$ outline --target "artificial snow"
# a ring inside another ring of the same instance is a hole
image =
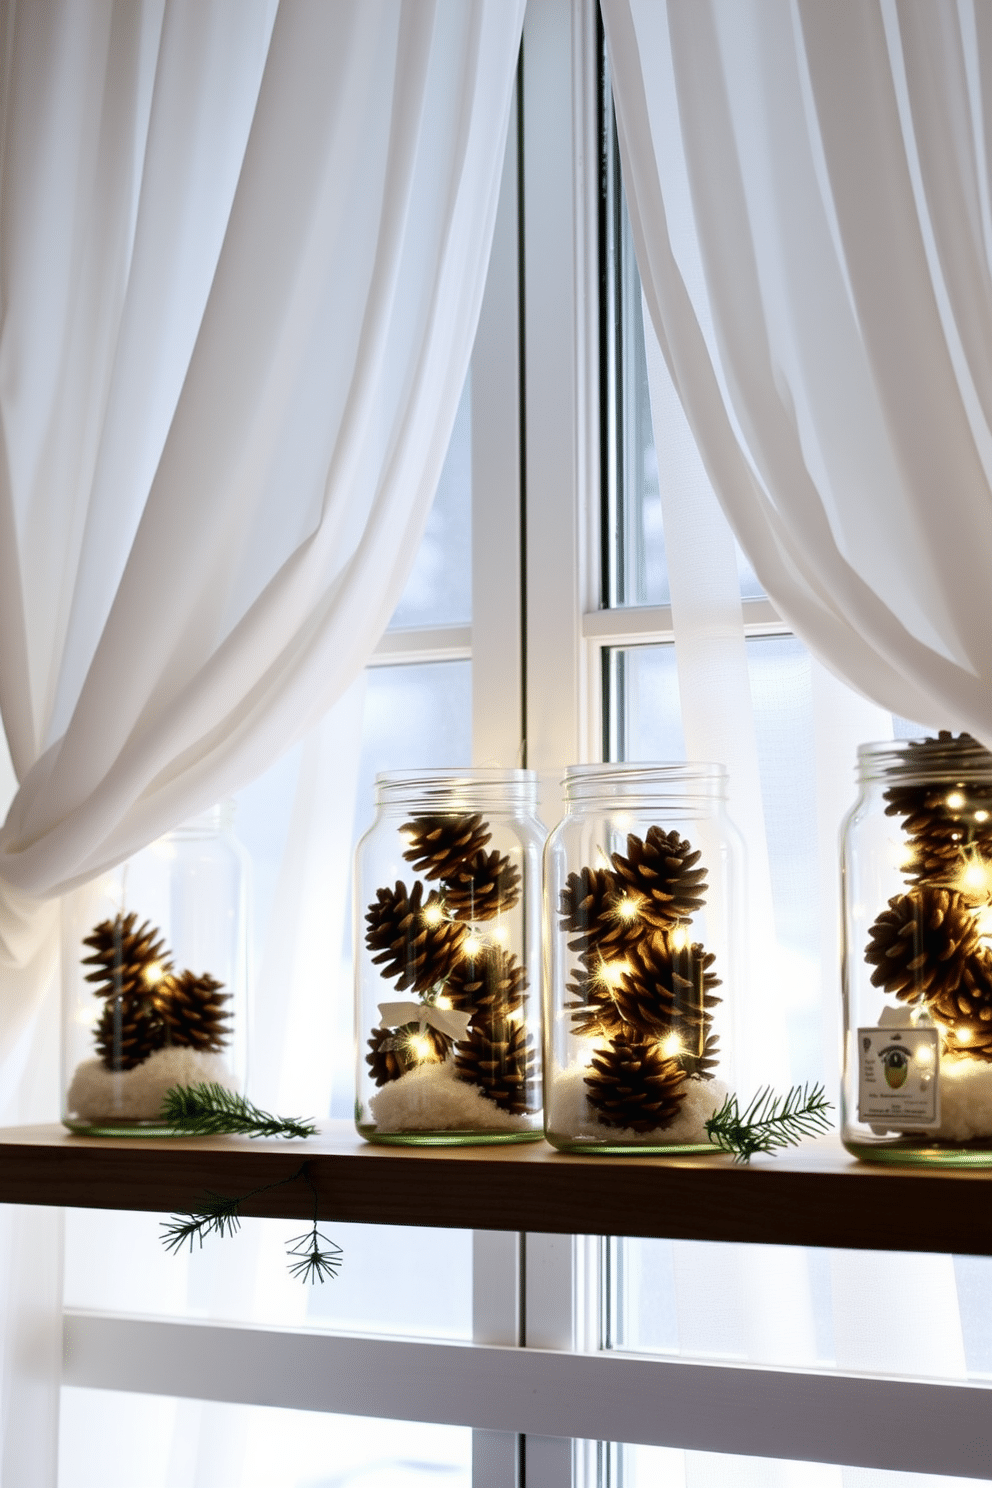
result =
[[[453,1060],[441,1062],[421,1063],[382,1087],[369,1101],[369,1109],[377,1130],[385,1134],[409,1131],[444,1131],[485,1130],[499,1132],[521,1132],[535,1129],[535,1114],[513,1115],[502,1110],[477,1087],[458,1078]]]
[[[76,1069],[67,1094],[68,1119],[107,1123],[122,1120],[154,1120],[159,1118],[165,1094],[173,1086],[212,1082],[235,1090],[236,1084],[223,1055],[207,1053],[184,1047],[170,1047],[156,1051],[133,1069],[119,1072],[111,1071],[98,1059],[84,1061]]]
[[[972,1057],[957,1058],[945,1054],[941,1056],[939,1069],[940,1127],[926,1131],[926,1137],[958,1141],[992,1137],[992,1064]]]
[[[576,1066],[556,1075],[546,1091],[548,1131],[554,1138],[599,1145],[654,1147],[670,1147],[709,1144],[704,1124],[723,1104],[728,1094],[727,1086],[717,1079],[689,1078],[685,1084],[685,1096],[675,1117],[667,1126],[644,1132],[603,1124],[587,1099],[586,1067]]]

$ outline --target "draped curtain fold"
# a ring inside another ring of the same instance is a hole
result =
[[[254,778],[313,728],[361,671],[400,596],[437,485],[472,347],[488,262],[525,0],[91,0],[14,0],[0,9],[0,709],[14,780],[0,756],[0,919],[0,1115],[4,1121],[52,1119],[56,1095],[53,986],[58,896]],[[60,1279],[56,1215],[8,1210],[0,1218],[0,1411],[4,1420],[1,1479],[22,1488],[53,1488],[56,1470]]]
[[[765,589],[800,636],[833,671],[892,712],[926,722],[963,726],[992,744],[992,628],[987,624],[985,592],[992,565],[992,229],[988,149],[992,119],[992,15],[971,0],[865,0],[855,5],[824,5],[814,0],[602,0],[625,181],[646,303],[669,369],[718,496]],[[687,216],[671,209],[683,181],[690,206]]]
[[[130,1],[82,7],[15,5],[6,8],[0,268],[5,319],[0,347],[0,595],[0,707],[20,786],[0,837],[0,878],[28,895],[50,896],[88,878],[259,772],[314,723],[360,670],[395,605],[433,495],[469,359],[487,266],[523,4],[450,0],[186,4]]]

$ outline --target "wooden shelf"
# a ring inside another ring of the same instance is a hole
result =
[[[300,1142],[230,1138],[184,1139],[107,1139],[76,1136],[57,1126],[0,1129],[0,1202],[169,1212],[193,1205],[208,1191],[235,1195],[290,1176],[305,1162],[317,1191],[320,1217],[336,1221],[567,1233],[587,1233],[837,1247],[992,1254],[992,1171],[909,1169],[859,1163],[845,1154],[836,1137],[828,1137],[772,1159],[757,1159],[745,1168],[720,1155],[671,1158],[602,1158],[559,1154],[542,1143],[490,1148],[400,1148],[365,1144],[347,1123],[327,1123],[320,1136]],[[299,1180],[244,1203],[245,1214],[298,1218],[313,1212],[308,1182]]]

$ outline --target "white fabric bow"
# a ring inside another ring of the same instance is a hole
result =
[[[398,1001],[379,1004],[381,1026],[393,1028],[414,1022],[430,1026],[450,1038],[459,1040],[465,1037],[470,1018],[469,1014],[418,1002]]]

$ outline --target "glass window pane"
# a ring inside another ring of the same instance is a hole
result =
[[[408,582],[388,628],[432,627],[448,624],[468,624],[471,619],[471,376],[470,372],[460,401],[449,447],[427,524]]]
[[[465,1428],[131,1394],[64,1387],[60,1423],[59,1488],[197,1488],[208,1482],[212,1488],[362,1488],[471,1487],[471,1431]]]
[[[163,1252],[157,1215],[74,1210],[67,1217],[65,1301],[71,1307],[299,1327],[334,1328],[465,1340],[471,1337],[471,1234],[466,1231],[430,1231],[430,1247],[445,1275],[444,1295],[405,1284],[410,1257],[422,1253],[425,1231],[400,1227],[328,1226],[329,1233],[346,1251],[340,1279],[307,1288],[287,1275],[285,1240],[302,1229],[298,1222],[249,1220],[235,1239],[213,1240],[192,1255],[172,1256]],[[344,838],[346,852],[373,820],[373,777],[379,769],[464,765],[471,762],[471,665],[468,661],[372,668],[367,672],[361,750],[354,800],[348,788],[340,804],[352,821],[352,833]],[[292,814],[300,809],[296,782],[300,764],[286,759],[253,788],[245,823],[258,868],[255,903],[257,955],[280,959],[282,947],[270,944],[268,929],[281,889],[281,856],[292,847]],[[334,1022],[325,1057],[333,1069],[332,1117],[353,1118],[354,1064],[350,911],[340,946],[328,946],[325,996],[333,998]]]
[[[605,484],[603,605],[609,607],[663,605],[671,603],[661,493],[668,469],[681,463],[676,449],[656,449],[648,379],[641,284],[635,256],[631,226],[621,179],[611,107],[606,108],[610,134],[606,143],[608,212],[612,227],[606,242],[607,272],[603,335],[607,347],[606,430],[608,478]],[[741,598],[765,598],[765,592],[747,557],[735,541]],[[692,439],[687,426],[683,426],[680,437]]]

